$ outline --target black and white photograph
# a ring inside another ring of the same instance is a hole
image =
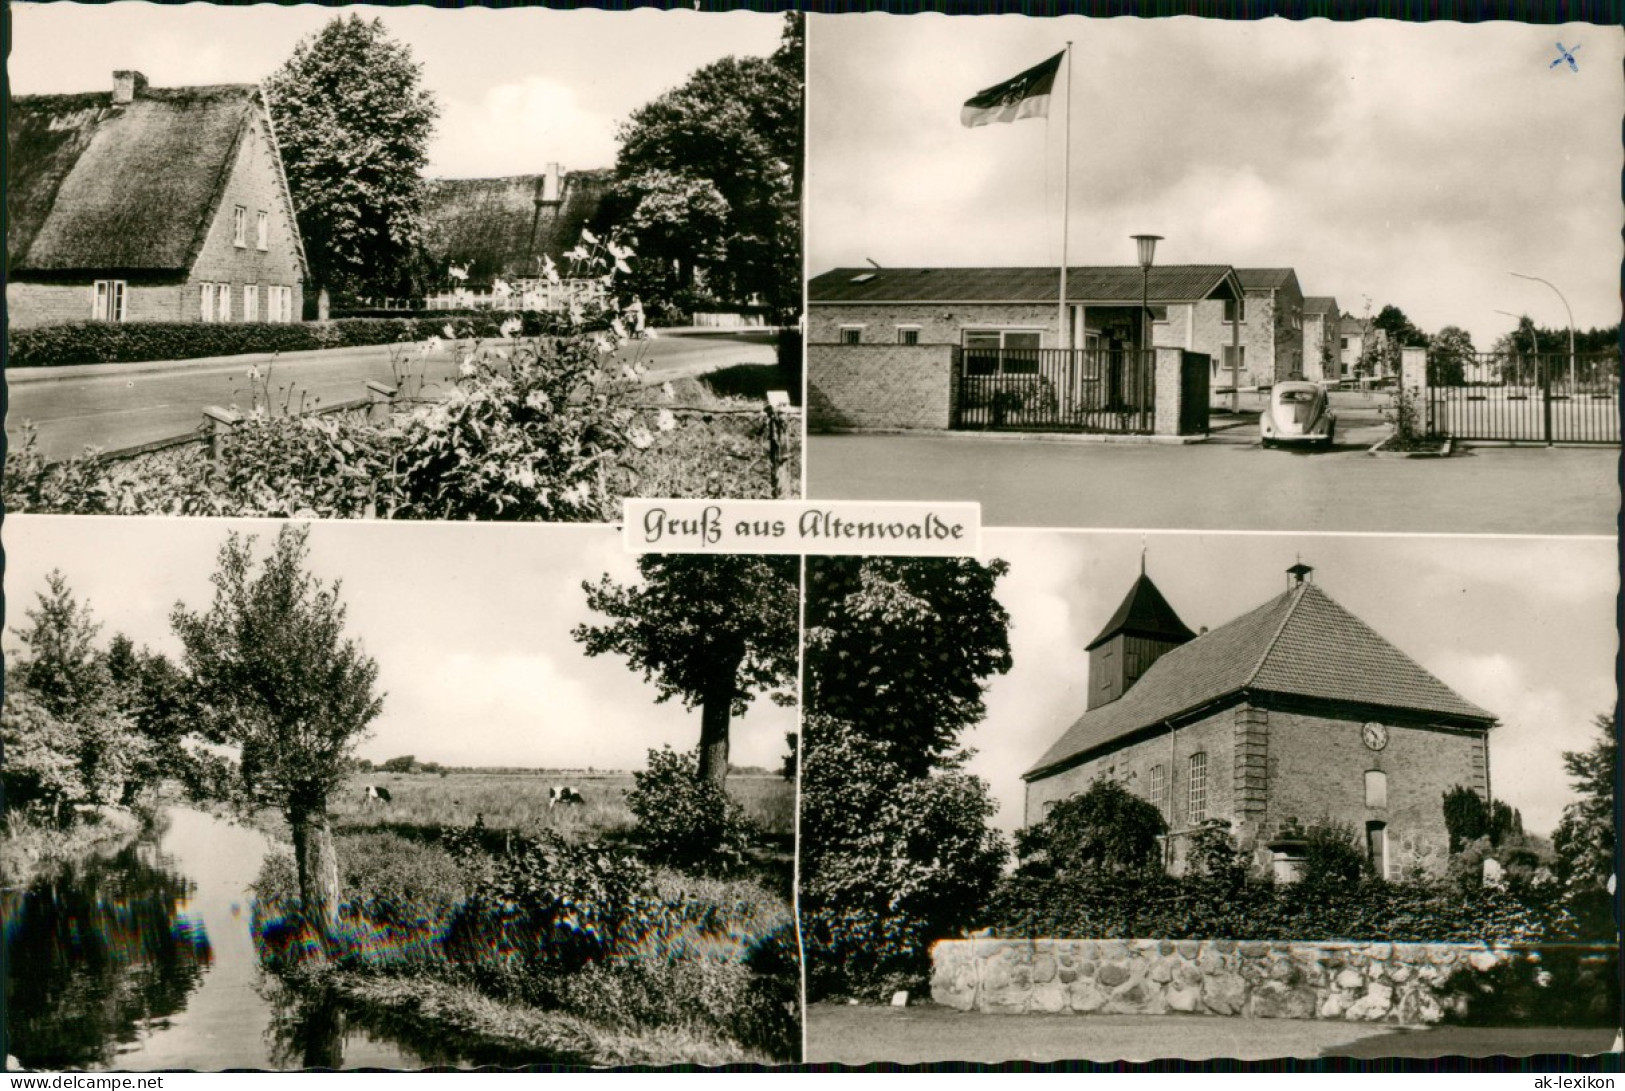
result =
[[[799,497],[803,17],[795,13],[118,4],[10,4],[7,154],[8,511],[21,512],[605,522],[617,518],[623,497]]]
[[[625,556],[611,528],[37,517],[7,528],[4,893],[8,1067],[14,1070],[306,1069],[788,1063],[800,1059],[800,978],[792,907],[798,558]]]
[[[808,495],[818,498],[980,501],[987,525],[1439,533],[1613,533],[1618,512],[1620,143],[1625,42],[1617,27],[1331,21],[895,16],[875,13],[814,19],[808,38]]]
[[[1600,588],[1618,584],[1615,543],[1605,540],[987,532],[988,559],[808,558],[799,898],[808,983],[808,1063],[1211,1060],[1593,1054],[1618,1048],[1618,941],[1613,918],[1616,615]]]

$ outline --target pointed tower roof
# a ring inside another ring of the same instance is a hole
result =
[[[1086,651],[1090,651],[1116,636],[1123,634],[1180,642],[1191,640],[1195,635],[1181,620],[1159,590],[1143,570],[1116,611],[1098,636],[1086,646]]]
[[[1122,698],[1084,713],[1023,777],[1031,781],[1080,761],[1090,753],[1145,728],[1191,715],[1235,695],[1256,692],[1335,701],[1370,709],[1388,709],[1431,717],[1442,723],[1483,728],[1494,726],[1496,716],[1462,697],[1313,584],[1299,581],[1289,590],[1244,615],[1167,653],[1156,661]]]

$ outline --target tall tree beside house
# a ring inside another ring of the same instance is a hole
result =
[[[963,769],[970,754],[959,745],[960,734],[982,717],[986,679],[1009,669],[1008,614],[992,593],[1007,565],[958,559],[809,557],[803,662],[804,720],[799,838],[800,900],[810,993],[815,997],[857,995],[877,1000],[897,988],[913,988],[927,976],[930,943],[972,923],[997,881],[1007,852],[1003,838],[988,825],[996,811],[985,783]]]
[[[337,17],[317,33],[299,43],[291,57],[265,84],[314,283],[337,296],[405,294],[421,249],[422,174],[427,161],[427,147],[439,110],[431,94],[421,84],[421,70],[406,46],[389,38],[381,21],[353,15]]]
[[[302,906],[306,919],[326,941],[335,937],[340,895],[338,869],[327,808],[329,800],[353,765],[353,749],[382,710],[377,664],[344,632],[346,617],[338,583],[325,585],[306,572],[308,528],[281,528],[269,554],[256,573],[252,539],[231,534],[221,549],[212,582],[216,591],[208,611],[194,612],[177,602],[170,621],[184,648],[183,664],[194,690],[197,725],[206,738],[238,748],[240,780],[249,802],[279,807],[291,826]]]
[[[1468,368],[1476,351],[1470,336],[1462,327],[1452,325],[1442,328],[1431,340],[1429,358],[1429,377],[1431,382],[1449,386],[1460,386],[1466,381]]]
[[[601,209],[599,223],[633,238],[637,252],[631,284],[667,305],[708,298],[737,306],[757,296],[778,315],[793,314],[800,309],[800,214],[804,94],[802,15],[789,13],[781,46],[771,57],[728,57],[699,69],[682,85],[635,111],[621,128],[616,180]],[[703,220],[686,231],[671,211],[678,198],[695,200]]]
[[[631,667],[656,684],[659,703],[678,697],[686,708],[702,710],[697,779],[723,787],[727,773],[731,719],[744,715],[755,695],[765,693],[782,705],[794,701],[788,690],[795,676],[798,646],[799,564],[795,556],[649,554],[639,561],[641,582],[627,587],[604,576],[597,584],[583,583],[589,607],[610,619],[608,625],[579,625],[572,634],[590,656],[611,653],[625,656]]]

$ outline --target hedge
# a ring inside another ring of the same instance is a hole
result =
[[[290,352],[419,341],[442,334],[447,323],[453,324],[459,336],[496,337],[503,322],[520,317],[525,335],[534,336],[557,327],[560,317],[544,312],[485,312],[458,317],[348,318],[319,323],[286,324],[254,323],[85,322],[11,329],[7,338],[7,367],[22,368],[78,364],[190,359],[257,353]]]
[[[1554,890],[1543,894],[1486,888],[1467,890],[1441,883],[1368,881],[1349,885],[1283,884],[1249,880],[1238,885],[1200,878],[1115,875],[1073,879],[1007,878],[991,900],[983,920],[1000,936],[1028,938],[1048,937],[1285,940],[1382,940],[1402,942],[1462,942],[1584,938],[1589,929]]]

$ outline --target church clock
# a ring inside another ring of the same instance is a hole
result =
[[[1388,730],[1383,724],[1376,722],[1367,722],[1362,729],[1362,738],[1367,748],[1373,751],[1381,751],[1388,744]]]

